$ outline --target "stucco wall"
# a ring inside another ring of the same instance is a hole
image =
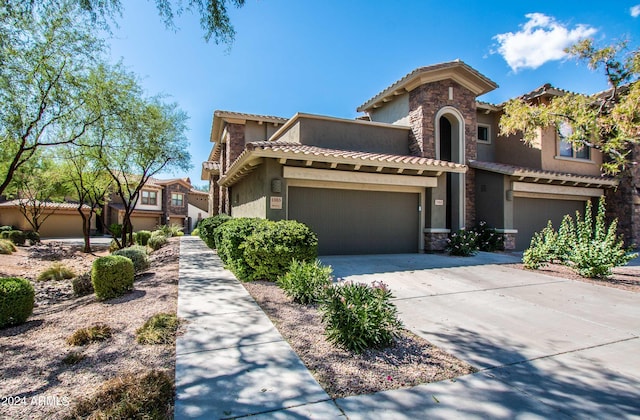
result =
[[[495,113],[487,114],[483,112],[478,112],[477,117],[477,121],[478,125],[483,124],[489,126],[489,135],[490,143],[488,144],[480,142],[477,143],[477,160],[492,162],[496,160],[496,139],[498,131],[498,119]]]
[[[590,160],[575,159],[560,157],[557,156],[558,133],[554,128],[549,128],[542,131],[542,169],[546,170],[596,176],[600,176],[600,169],[602,162],[602,156],[601,152],[592,149],[590,152]]]
[[[266,218],[266,190],[265,165],[260,165],[251,173],[239,181],[230,188],[231,216],[236,217],[253,217]]]
[[[541,140],[539,136],[532,146],[526,145],[522,140],[522,134],[517,134],[506,137],[499,137],[496,139],[495,152],[496,162],[537,169],[542,169],[542,159]]]
[[[505,181],[505,175],[476,170],[476,209],[478,222],[484,221],[491,227],[501,229],[505,228]]]
[[[277,130],[281,125],[276,126],[272,123],[263,123],[261,124],[255,121],[246,121],[245,126],[245,143],[260,141],[264,141],[269,139]]]
[[[394,98],[391,102],[385,103],[382,107],[372,110],[369,114],[371,121],[382,122],[392,124],[405,125],[409,125],[409,94],[405,93]]]
[[[54,237],[83,237],[82,223],[82,219],[77,211],[69,210],[63,211],[57,211],[50,215],[43,223],[39,231],[41,238]],[[17,208],[3,208],[0,212],[0,225],[9,225],[14,226],[21,230],[34,230]],[[93,232],[96,227],[96,215],[92,218],[91,228]]]

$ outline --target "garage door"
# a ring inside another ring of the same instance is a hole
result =
[[[160,217],[156,216],[132,216],[131,219],[134,231],[144,230],[148,230],[152,231],[156,229],[159,224]]]
[[[317,233],[319,241],[319,255],[352,254],[409,253],[418,252],[419,218],[419,193],[407,193],[295,187],[290,187],[288,194],[288,217],[306,224]]]
[[[514,228],[518,230],[516,237],[516,250],[523,250],[529,247],[531,239],[534,233],[543,229],[550,219],[555,229],[559,229],[563,217],[567,214],[574,216],[576,211],[584,212],[585,201],[543,199],[516,197],[514,200]]]

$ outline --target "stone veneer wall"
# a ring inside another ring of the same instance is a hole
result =
[[[467,162],[477,157],[477,130],[476,95],[453,80],[444,80],[423,85],[411,91],[409,97],[409,118],[411,129],[409,137],[411,154],[436,159],[435,116],[443,107],[450,106],[456,108],[464,118],[465,132],[465,157]],[[465,207],[466,217],[465,224],[468,228],[475,226],[475,171],[469,167],[465,179],[466,188]],[[453,87],[453,99],[449,99],[449,87]]]
[[[188,194],[190,189],[181,184],[172,184],[164,188],[163,201],[164,201],[163,205],[165,221],[162,223],[166,223],[166,219],[169,215],[173,215],[188,216]],[[183,196],[183,206],[173,206],[171,203],[171,193],[181,193]]]
[[[220,155],[220,168],[221,174],[225,174],[230,166],[239,156],[244,151],[245,145],[245,124],[237,124],[227,123],[225,127],[228,135],[221,154]],[[214,193],[214,203],[213,207],[217,209],[213,214],[219,214],[223,213],[230,214],[230,203],[229,192],[227,187],[218,186],[219,189],[217,195]],[[220,178],[218,177],[216,181]]]
[[[445,233],[439,232],[438,233],[432,232],[428,232],[424,234],[425,252],[441,251],[445,250],[448,243],[449,233]]]
[[[640,167],[637,165],[631,165],[621,177],[619,185],[617,189],[607,189],[605,195],[607,203],[607,216],[610,221],[617,217],[618,220],[618,233],[623,235],[626,245],[636,247],[640,246],[640,190]],[[636,161],[640,156],[640,145],[635,145],[629,156],[630,161]],[[598,204],[594,201],[594,207]]]

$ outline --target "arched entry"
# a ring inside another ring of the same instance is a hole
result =
[[[436,133],[436,159],[463,164],[465,163],[465,152],[464,121],[458,110],[452,107],[445,107],[438,112],[435,119]],[[447,185],[446,194],[446,228],[452,231],[456,231],[465,227],[465,185],[464,174],[458,173],[447,173],[446,178]]]

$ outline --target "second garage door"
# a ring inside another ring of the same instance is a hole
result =
[[[523,250],[529,247],[531,239],[534,233],[540,231],[546,226],[550,219],[554,228],[559,229],[563,216],[569,214],[573,217],[576,211],[583,213],[585,206],[585,201],[563,200],[555,200],[518,197],[514,199],[514,226],[518,231],[516,238],[516,250]]]
[[[288,218],[307,224],[319,237],[319,255],[396,253],[413,253],[418,251],[419,229],[419,207],[420,195],[416,193],[349,190],[320,188],[290,187],[288,193]]]

